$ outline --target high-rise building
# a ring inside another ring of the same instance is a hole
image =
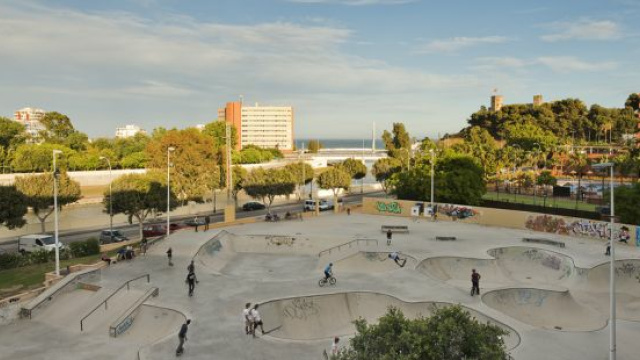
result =
[[[28,135],[33,139],[39,138],[42,131],[46,131],[46,128],[41,122],[45,115],[45,111],[41,109],[27,107],[17,110],[14,114],[14,120],[20,123],[25,126],[25,130]]]
[[[535,106],[539,106],[543,104],[544,103],[543,98],[544,97],[540,94],[533,96],[533,105]]]
[[[118,138],[128,138],[133,137],[137,134],[139,133],[146,134],[145,130],[136,125],[126,125],[123,127],[116,128],[115,137]]]
[[[491,98],[491,103],[490,110],[493,111],[499,111],[502,109],[503,105],[503,101],[504,99],[502,95],[493,95]]]
[[[264,148],[276,148],[285,152],[293,150],[294,142],[294,133],[293,129],[294,117],[294,112],[293,107],[288,106],[261,106],[256,103],[255,106],[245,106],[240,102],[228,102],[225,108],[218,109],[218,118],[231,124],[237,129],[237,141],[236,149],[241,149],[245,146],[250,145],[254,145]]]

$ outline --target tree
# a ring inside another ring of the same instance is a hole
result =
[[[333,167],[320,174],[317,181],[320,188],[323,189],[331,189],[333,193],[334,203],[334,211],[338,212],[339,208],[338,203],[338,192],[342,189],[346,190],[349,188],[351,181],[350,175],[341,169],[336,167]]]
[[[234,201],[235,208],[238,208],[238,195],[241,190],[243,190],[245,181],[248,175],[248,171],[240,166],[232,166],[232,182],[233,184],[231,190],[231,194]],[[226,175],[224,177],[226,180]],[[226,183],[225,186],[226,188]]]
[[[105,191],[103,203],[107,212],[111,203],[113,214],[126,214],[131,224],[134,217],[138,222],[140,238],[143,238],[143,223],[150,214],[160,212],[166,211],[167,207],[167,189],[166,180],[162,173],[152,173],[145,174],[128,174],[119,177],[112,182],[112,191],[110,196],[109,191]],[[170,192],[169,206],[171,210],[175,209],[177,205],[177,200],[174,193]]]
[[[536,181],[538,185],[549,186],[555,186],[557,183],[557,178],[552,175],[551,171],[542,171],[538,176]]]
[[[205,127],[202,132],[205,135],[212,138],[214,148],[219,148],[226,145],[226,122],[221,120],[216,120],[205,125]],[[237,141],[237,129],[231,124],[231,143],[232,149],[236,147]]]
[[[336,356],[332,356],[332,360],[412,360],[416,359],[425,360],[458,359],[506,359],[506,352],[502,336],[509,334],[497,325],[479,322],[460,306],[458,305],[435,309],[430,317],[421,317],[413,320],[406,318],[398,308],[390,307],[385,315],[378,320],[378,324],[368,324],[365,319],[355,320],[356,334],[350,341],[350,347]]]
[[[347,172],[352,179],[358,180],[362,179],[366,176],[367,172],[367,167],[362,161],[351,158],[347,158],[337,166],[346,172]]]
[[[630,186],[624,186],[616,187],[614,192],[615,200],[615,213],[620,215],[620,222],[625,224],[640,225],[640,207],[637,205],[640,204],[640,183],[636,183]],[[609,198],[611,196],[606,194],[605,198]]]
[[[47,112],[40,122],[45,126],[46,130],[43,136],[47,142],[59,143],[63,143],[66,138],[76,131],[75,130],[68,116],[57,112]]]
[[[470,156],[454,153],[443,153],[435,164],[435,195],[438,202],[473,205],[480,205],[483,196],[486,191],[483,168]],[[394,193],[401,199],[409,200],[430,201],[430,186],[431,182],[430,171],[430,165],[421,165],[413,168],[412,170],[396,174]]]
[[[313,180],[314,176],[314,170],[312,166],[302,161],[285,165],[285,170],[291,173],[295,182],[298,187],[298,193],[299,199],[301,195],[300,192],[300,187],[308,184]]]
[[[316,153],[321,149],[323,148],[323,144],[318,140],[310,140],[308,144],[308,151],[311,153]]]
[[[0,204],[3,204],[0,207],[0,225],[9,228],[7,229],[21,228],[26,222],[23,217],[27,212],[27,200],[23,194],[17,190],[15,186],[0,186]]]
[[[270,212],[270,208],[276,196],[290,195],[295,189],[295,181],[292,174],[284,168],[264,170],[261,166],[248,174],[243,184],[244,189],[247,194],[252,197],[261,199],[267,207],[268,214]]]
[[[52,172],[39,175],[21,176],[15,178],[15,188],[25,196],[27,206],[31,207],[33,212],[40,221],[41,225],[41,230],[44,234],[46,230],[45,225],[46,218],[54,212],[54,181]],[[57,202],[60,211],[66,205],[78,201],[81,197],[80,187],[79,183],[69,178],[65,172],[59,173]]]
[[[640,94],[636,93],[631,93],[633,94],[630,94],[625,102],[625,107],[629,107],[633,109],[636,112],[640,111]]]
[[[21,143],[25,141],[23,134],[25,130],[24,126],[17,122],[4,117],[0,117],[0,147],[6,149],[14,147]]]
[[[12,167],[16,172],[37,172],[52,171],[52,150],[59,150],[63,152],[62,156],[59,157],[58,162],[59,169],[67,169],[67,160],[76,153],[76,152],[62,145],[52,144],[44,144],[25,144],[18,146],[13,156]]]
[[[402,166],[399,160],[394,158],[381,158],[376,161],[373,165],[371,171],[372,174],[381,185],[385,193],[388,193],[390,184],[389,180],[393,174],[397,173],[401,170]]]
[[[183,130],[170,130],[160,139],[150,141],[147,146],[147,153],[149,157],[148,167],[167,170],[167,150],[170,146],[175,148],[170,156],[170,160],[173,165],[171,169],[171,187],[182,202],[189,201],[203,202],[205,194],[210,184],[210,180],[207,174],[216,171],[216,156],[214,152],[212,139],[204,135],[194,128],[190,128]]]

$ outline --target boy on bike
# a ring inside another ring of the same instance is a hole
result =
[[[331,263],[329,263],[325,268],[324,270],[325,280],[328,280],[332,275],[332,268],[333,264]]]
[[[471,297],[475,294],[479,295],[480,293],[479,286],[479,282],[481,277],[479,273],[474,269],[472,269],[471,279],[472,281],[472,286]]]

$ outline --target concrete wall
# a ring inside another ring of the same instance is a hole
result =
[[[478,207],[450,204],[437,204],[438,212],[438,220],[449,221],[457,221],[476,224],[533,231],[579,237],[608,240],[610,235],[608,222],[577,218],[543,214],[530,212]],[[430,213],[429,202],[374,198],[363,198],[363,213],[367,214],[406,217],[418,216],[431,218]],[[621,236],[628,236],[630,245],[640,246],[640,227],[626,224],[615,224],[614,236],[617,240]],[[417,213],[416,212],[422,204],[424,211]],[[465,214],[459,217],[454,214]],[[624,231],[623,227],[629,229]]]
[[[146,169],[127,169],[123,170],[113,170],[111,174],[110,174],[109,170],[85,171],[68,172],[69,177],[74,180],[79,182],[81,186],[105,186],[109,184],[111,180],[118,178],[120,176],[127,174],[142,174],[146,173]],[[13,184],[16,176],[26,176],[36,174],[42,174],[40,173],[22,173],[18,174],[0,174],[0,185],[9,185]]]

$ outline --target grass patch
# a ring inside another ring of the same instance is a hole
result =
[[[41,287],[45,279],[45,273],[50,272],[55,270],[55,262],[49,262],[35,265],[0,271],[0,293],[3,297],[12,295],[36,288]],[[91,256],[60,261],[60,268],[63,269],[70,265],[85,264],[94,264],[100,260],[101,254]]]
[[[487,192],[482,198],[486,200],[499,201],[522,204],[543,206],[555,208],[576,209],[576,204],[575,199],[556,198],[548,196],[545,204],[543,196],[521,195],[509,194],[505,193]],[[597,205],[579,201],[577,209],[587,211],[595,211]]]

